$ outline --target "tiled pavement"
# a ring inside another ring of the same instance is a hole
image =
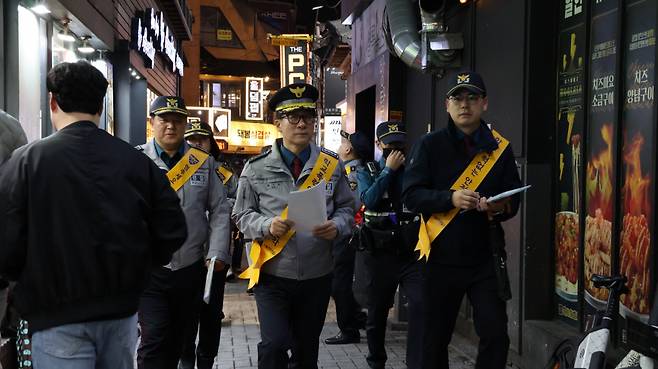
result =
[[[223,326],[218,358],[215,364],[215,369],[242,368],[257,368],[257,345],[260,340],[255,300],[245,293],[246,284],[242,281],[237,283],[228,283],[226,289],[224,309],[226,320]],[[368,368],[365,358],[367,351],[367,346],[363,330],[360,344],[336,345],[326,345],[321,341],[319,357],[319,367],[323,369],[347,369]],[[388,330],[386,342],[388,357],[387,368],[401,369],[406,367],[404,363],[405,353],[405,340],[406,332]],[[456,369],[473,368],[474,364],[465,351],[472,355],[472,346],[456,344],[450,347],[451,368]],[[338,331],[333,300],[330,305],[321,339],[335,335]],[[464,352],[455,346],[464,347]]]

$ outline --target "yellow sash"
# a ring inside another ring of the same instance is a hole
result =
[[[248,289],[258,284],[260,272],[262,265],[279,254],[290,239],[296,232],[291,228],[287,233],[278,238],[267,238],[261,243],[254,240],[251,247],[250,255],[253,264],[238,277],[249,280]],[[338,163],[338,159],[322,150],[315,163],[312,171],[300,187],[300,189],[307,189],[316,185],[323,179],[328,183]],[[282,219],[287,219],[288,207],[286,207],[281,214]]]
[[[216,172],[219,177],[224,185],[228,182],[233,175],[232,171],[231,171],[222,164],[216,170]]]
[[[190,148],[174,167],[167,172],[167,176],[170,182],[171,187],[176,191],[181,188],[206,161],[209,155],[203,151],[195,148]]]
[[[474,191],[481,183],[509,144],[507,140],[492,129],[494,137],[498,143],[498,148],[491,152],[482,152],[476,155],[468,166],[452,186],[451,190],[457,190],[466,189]],[[453,219],[461,209],[456,208],[446,212],[433,214],[426,223],[421,214],[421,223],[419,231],[418,242],[415,249],[420,251],[419,260],[424,257],[428,259],[430,254],[431,244]]]

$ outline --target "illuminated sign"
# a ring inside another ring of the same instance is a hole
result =
[[[263,102],[262,98],[263,84],[263,78],[246,77],[246,90],[247,94],[246,103],[246,120],[257,120],[262,121],[263,117]]]
[[[209,107],[201,107],[187,106],[189,116],[188,114],[187,122],[198,121],[202,121],[207,123],[212,127],[213,136],[227,138],[229,126],[231,119],[231,111],[228,109]]]
[[[340,113],[340,109],[336,112],[330,112],[335,115],[326,115],[324,118],[323,143],[323,147],[329,150],[336,152],[341,144],[341,140],[340,131],[342,127],[342,119]],[[328,111],[327,114],[331,114]]]
[[[228,140],[230,145],[241,146],[258,146],[260,147],[273,144],[276,138],[280,137],[280,133],[275,125],[262,123],[240,122],[234,121],[230,123]]]
[[[146,68],[153,68],[156,52],[164,54],[172,66],[172,72],[178,72],[179,76],[183,76],[184,65],[176,46],[176,42],[168,26],[166,25],[163,13],[154,9],[150,8],[143,11],[138,11],[132,21],[132,31],[130,44],[130,48],[139,52],[143,57]]]
[[[308,82],[310,76],[308,68],[309,68],[308,42],[304,40],[298,40],[297,46],[280,46],[281,50],[280,66],[281,68],[281,87],[298,82]]]

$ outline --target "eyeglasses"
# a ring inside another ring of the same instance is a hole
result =
[[[291,125],[297,125],[302,120],[307,124],[315,124],[318,118],[314,115],[308,114],[292,114],[288,115],[288,113],[285,117]]]
[[[481,95],[473,94],[469,94],[467,95],[462,95],[450,96],[449,95],[448,100],[454,103],[461,103],[465,101],[469,103],[470,104],[474,103],[480,100],[482,97]]]

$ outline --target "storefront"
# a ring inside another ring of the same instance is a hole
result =
[[[88,60],[104,74],[110,83],[110,92],[106,98],[100,124],[101,128],[112,132],[113,126],[112,81],[112,67],[108,60],[108,55],[113,46],[113,39],[107,35],[107,22],[90,22],[90,15],[79,17],[81,10],[79,4],[71,6],[68,1],[46,1],[37,3],[33,1],[9,1],[3,3],[3,23],[7,24],[9,32],[3,36],[4,60],[5,67],[3,85],[6,92],[6,108],[18,118],[30,142],[49,135],[53,130],[48,117],[49,113],[46,86],[46,76],[51,67],[62,62],[71,62],[83,59]],[[100,6],[96,13],[105,12],[111,16],[112,7]],[[10,95],[17,96],[16,100],[11,100]],[[19,78],[7,78],[10,74]],[[11,31],[16,26],[16,35]]]
[[[484,118],[512,144],[521,179],[531,185],[517,217],[505,222],[507,263],[514,298],[508,302],[510,360],[526,368],[544,367],[556,343],[585,329],[593,311],[604,305],[607,295],[589,282],[592,274],[625,274],[629,279],[630,292],[621,299],[613,351],[620,352],[636,334],[638,324],[646,324],[656,285],[657,254],[654,245],[656,224],[656,149],[658,145],[654,88],[656,52],[655,34],[657,14],[656,0],[626,0],[498,1],[449,3],[446,14],[449,31],[463,34],[464,48],[459,52],[460,68],[447,66],[430,75],[402,63],[369,30],[382,28],[379,1],[343,0],[343,21],[352,23],[352,73],[348,80],[347,128],[372,134],[378,122],[391,118],[393,110],[401,110],[411,144],[426,132],[439,129],[447,124],[444,94],[458,70],[475,70],[482,74],[487,86],[489,106]],[[464,302],[456,330],[477,342],[469,304]],[[628,321],[636,328],[625,329]]]

